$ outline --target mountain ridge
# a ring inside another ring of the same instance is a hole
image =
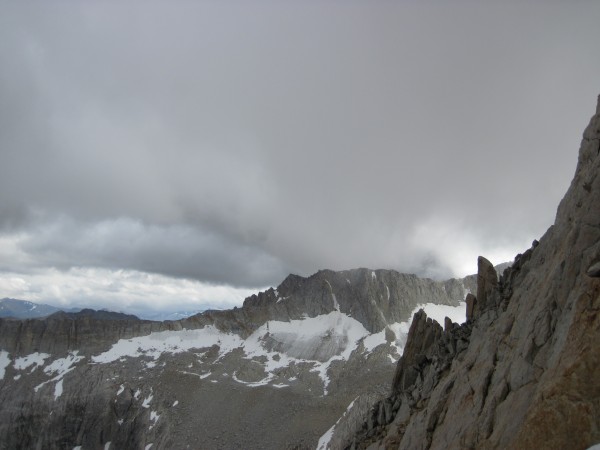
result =
[[[22,300],[5,297],[6,298],[0,299],[0,317],[11,317],[17,319],[21,319],[45,317],[59,311],[64,311],[63,309],[50,305],[42,303],[33,302],[26,300]],[[73,312],[79,309],[68,308],[66,312]]]
[[[159,448],[180,448],[193,441],[203,448],[281,448],[282,443],[314,449],[319,438],[353,398],[360,397],[358,403],[366,407],[385,394],[385,381],[393,375],[394,364],[401,352],[410,317],[415,308],[432,300],[447,306],[430,306],[429,311],[457,311],[464,321],[464,306],[460,306],[466,289],[462,280],[434,281],[392,271],[359,269],[341,272],[321,271],[309,277],[289,276],[279,286],[248,297],[242,307],[221,311],[208,311],[177,321],[154,322],[125,315],[106,317],[107,312],[58,313],[43,319],[0,319],[0,441],[13,449],[41,445],[45,448],[61,448],[80,445],[93,448],[111,443],[119,448],[143,448],[151,443]],[[282,418],[299,425],[281,429],[276,425]],[[191,413],[196,403],[204,405],[207,411]],[[206,430],[200,437],[196,429]]]

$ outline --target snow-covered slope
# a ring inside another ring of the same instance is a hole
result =
[[[385,394],[406,340],[410,319],[419,307],[462,322],[466,308],[459,301],[465,289],[455,280],[449,290],[441,283],[384,271],[363,270],[340,272],[323,271],[305,280],[295,276],[273,289],[248,299],[244,307],[229,311],[212,311],[178,322],[149,322],[128,317],[111,320],[90,314],[60,314],[44,320],[0,321],[0,440],[12,444],[42,440],[44,448],[76,447],[95,448],[110,444],[116,448],[181,448],[191,442],[202,448],[281,448],[291,444],[314,448],[322,434],[333,425],[353,399],[360,397],[356,404],[362,407]],[[448,305],[426,304],[428,294]],[[57,430],[64,430],[65,440],[58,446]],[[422,304],[413,300],[423,296]],[[451,297],[447,291],[460,294]],[[285,421],[286,427],[276,425]]]

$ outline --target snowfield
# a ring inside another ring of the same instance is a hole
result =
[[[164,352],[174,354],[211,347],[217,344],[219,348],[217,361],[235,349],[241,349],[246,359],[252,359],[263,366],[266,375],[262,380],[250,382],[241,380],[235,373],[231,374],[231,379],[249,387],[270,385],[279,388],[288,387],[284,384],[271,384],[277,377],[276,372],[293,364],[308,363],[313,365],[312,372],[317,373],[322,380],[325,394],[329,383],[328,370],[331,363],[340,360],[348,360],[352,353],[358,350],[361,343],[363,352],[371,352],[380,345],[390,345],[399,359],[402,354],[409,328],[409,322],[393,323],[387,326],[393,333],[395,337],[391,342],[386,341],[386,329],[370,334],[360,322],[337,309],[327,314],[285,322],[279,321],[270,321],[264,324],[245,340],[235,334],[222,332],[212,325],[198,330],[188,330],[156,332],[146,336],[120,340],[108,351],[91,358],[93,363],[109,363],[125,358],[149,357],[156,361]],[[465,319],[465,304],[461,303],[458,307],[430,304],[420,305],[412,312],[411,316],[423,307],[428,316],[443,324],[446,315],[454,322],[462,323]],[[211,376],[211,372],[200,374],[189,373],[204,378]],[[390,363],[398,361],[392,357]],[[150,369],[153,364],[146,364]],[[338,302],[333,298],[334,304]]]
[[[262,379],[247,381],[241,379],[236,371],[228,374],[230,379],[248,387],[269,386],[280,389],[289,387],[296,377],[288,375],[285,379],[281,379],[281,370],[289,367],[308,364],[310,371],[317,374],[323,382],[323,395],[327,395],[327,390],[330,380],[327,372],[334,361],[348,360],[354,352],[370,353],[380,346],[388,346],[390,363],[394,365],[402,353],[410,326],[409,322],[387,324],[387,341],[385,329],[372,334],[357,320],[340,311],[337,299],[332,295],[335,310],[327,314],[288,321],[269,321],[260,327],[245,340],[236,334],[223,332],[211,325],[201,329],[155,332],[145,336],[119,340],[107,351],[91,357],[91,364],[109,364],[129,358],[144,358],[146,370],[162,366],[156,362],[164,354],[194,353],[199,362],[206,352],[197,352],[217,345],[218,351],[216,363],[233,351],[242,351],[242,357],[260,365],[265,374]],[[6,370],[12,363],[14,370],[33,372],[39,367],[51,378],[35,387],[35,393],[48,383],[54,383],[54,399],[62,396],[64,376],[85,358],[72,351],[66,357],[51,360],[51,355],[38,352],[12,360],[7,351],[0,351],[0,381],[4,376]],[[418,305],[410,316],[422,308],[432,318],[442,324],[446,315],[454,322],[462,323],[465,319],[465,303],[456,307],[431,304]],[[210,370],[199,373],[179,371],[203,379],[213,376]],[[143,407],[149,407],[152,396],[144,400]],[[121,394],[125,388],[122,384],[118,389],[117,395]],[[216,382],[213,377],[209,381]]]

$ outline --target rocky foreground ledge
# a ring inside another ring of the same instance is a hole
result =
[[[600,97],[597,111],[584,133],[574,178],[558,209],[554,225],[507,269],[499,279],[488,260],[479,257],[477,295],[467,297],[467,323],[460,326],[447,321],[444,329],[421,312],[417,313],[411,326],[404,354],[398,363],[390,396],[376,404],[353,436],[338,444],[341,448],[362,449],[471,449],[585,449],[600,442],[600,179]]]

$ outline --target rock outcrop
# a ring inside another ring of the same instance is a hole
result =
[[[410,330],[405,352],[398,364],[390,397],[376,404],[360,429],[345,445],[354,449],[440,449],[455,448],[478,449],[583,449],[600,442],[600,283],[598,266],[600,253],[600,99],[598,109],[584,133],[574,178],[558,209],[554,225],[507,269],[498,281],[490,263],[480,257],[476,299],[473,295],[467,300],[469,321],[461,326],[454,324],[444,330],[420,313],[416,314]]]

